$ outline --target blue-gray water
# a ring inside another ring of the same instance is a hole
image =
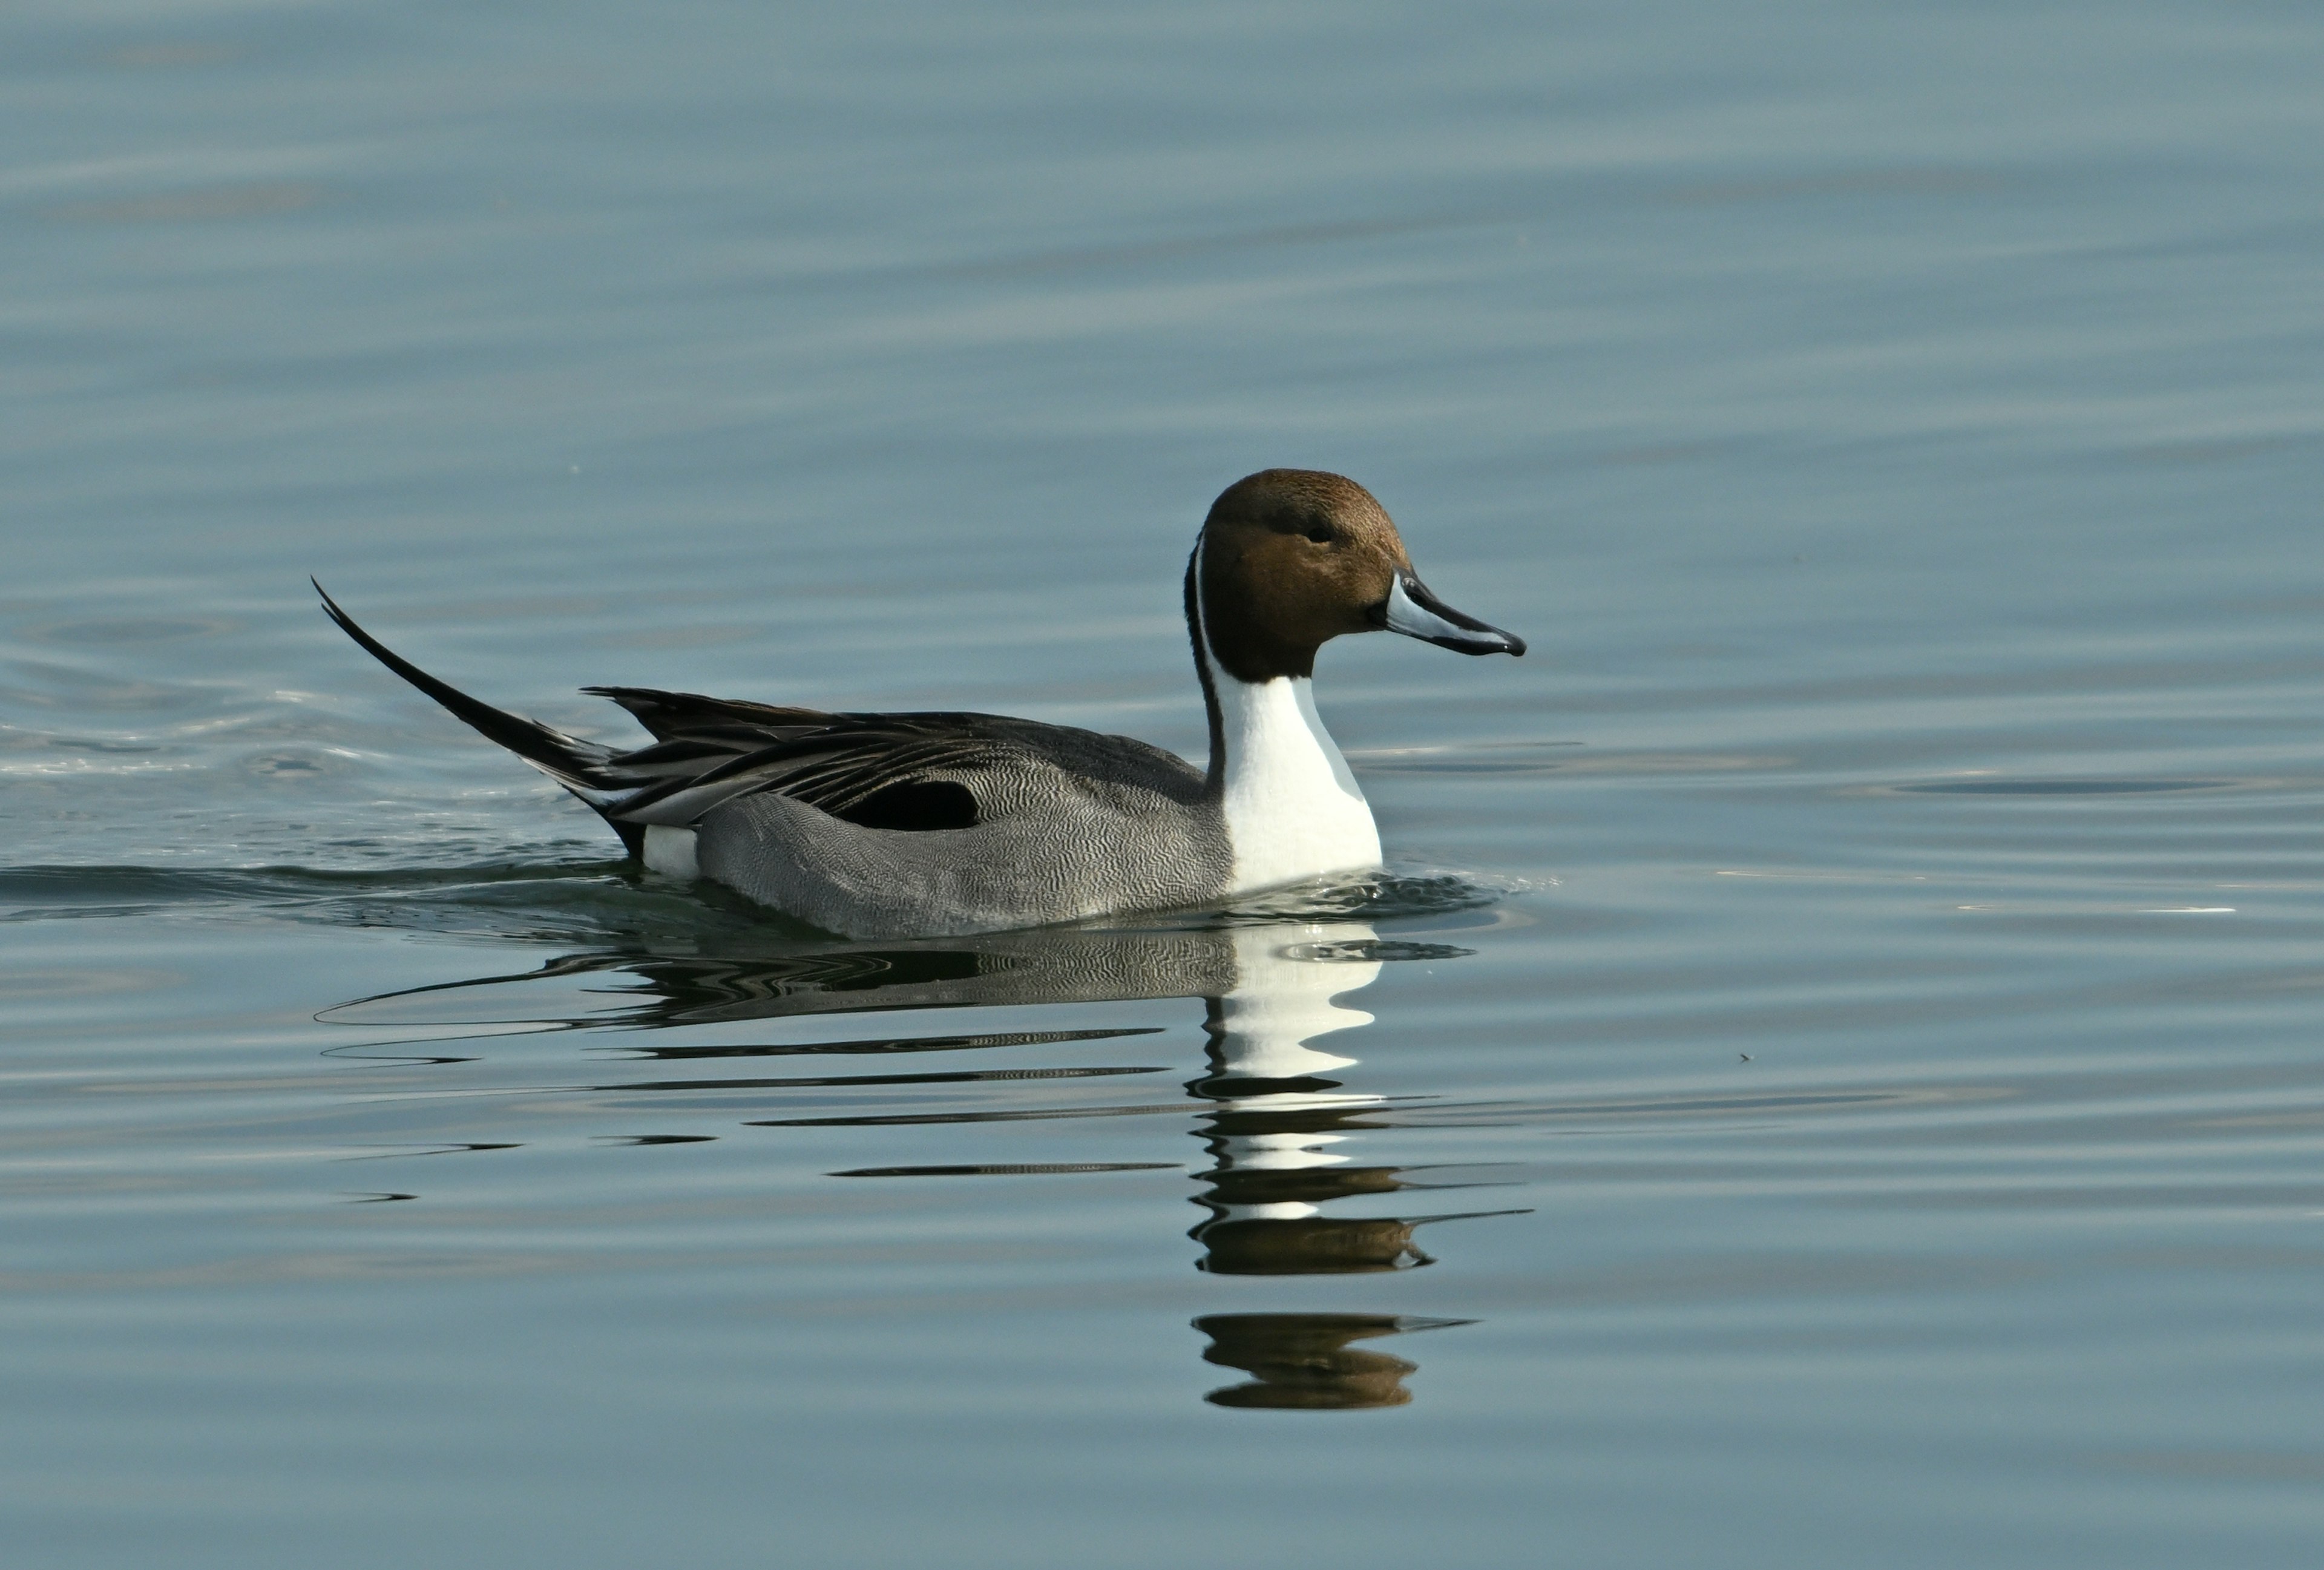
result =
[[[20,4],[0,16],[0,1530],[11,1565],[756,1563],[837,1566],[2292,1565],[2324,1547],[2324,18],[2295,4],[850,6],[122,4]],[[1273,464],[1342,469],[1379,493],[1446,598],[1533,640],[1522,662],[1367,638],[1327,650],[1318,691],[1392,847],[1387,882],[1210,919],[927,945],[839,945],[623,871],[588,814],[380,670],[316,614],[308,572],[410,656],[497,702],[610,736],[626,722],[573,688],[609,679],[826,706],[990,708],[1204,746],[1176,576],[1211,495]]]

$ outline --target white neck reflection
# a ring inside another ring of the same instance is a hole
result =
[[[1307,1043],[1323,1035],[1370,1024],[1375,1017],[1360,1010],[1340,1006],[1334,1000],[1370,985],[1382,968],[1379,959],[1353,956],[1367,952],[1377,937],[1368,923],[1342,922],[1236,929],[1231,934],[1236,965],[1237,984],[1218,1002],[1213,1025],[1224,1071],[1240,1076],[1276,1079],[1301,1077],[1350,1066],[1358,1060],[1310,1048]]]
[[[1365,922],[1344,922],[1237,929],[1231,935],[1237,971],[1236,985],[1214,1003],[1211,1022],[1219,1076],[1226,1079],[1283,1082],[1313,1079],[1355,1065],[1357,1059],[1310,1045],[1321,1037],[1370,1024],[1374,1016],[1336,1001],[1373,983],[1382,965],[1368,955],[1377,935]],[[1222,1167],[1248,1171],[1288,1171],[1343,1164],[1351,1158],[1333,1149],[1349,1140],[1344,1132],[1299,1131],[1222,1133],[1213,1145]],[[1244,1113],[1364,1106],[1380,1104],[1382,1097],[1318,1089],[1253,1087],[1253,1094],[1222,1101],[1222,1108]],[[1254,1218],[1284,1219],[1317,1214],[1312,1203],[1237,1205],[1236,1213]]]

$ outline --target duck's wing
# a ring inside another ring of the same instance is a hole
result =
[[[764,790],[784,795],[862,827],[918,830],[960,829],[1013,814],[1091,783],[1148,790],[1181,801],[1199,796],[1204,777],[1184,761],[1139,741],[1029,721],[974,714],[839,714],[637,688],[585,688],[622,705],[657,738],[650,745],[625,752],[583,740],[485,704],[403,660],[355,623],[317,584],[327,614],[358,644],[475,730],[545,771],[605,818],[634,856],[649,825],[689,826],[724,802]]]
[[[770,709],[782,718],[752,722],[740,711],[762,707],[626,688],[608,693],[633,712],[649,711],[660,742],[609,761],[610,775],[653,774],[614,808],[613,817],[636,824],[690,825],[716,806],[761,790],[784,796],[862,827],[922,831],[965,828],[1041,807],[1065,792],[1095,785],[1148,790],[1178,801],[1199,796],[1204,777],[1181,759],[1139,741],[1029,721],[970,713],[825,714]]]

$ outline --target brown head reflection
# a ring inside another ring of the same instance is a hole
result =
[[[1351,1410],[1402,1406],[1413,1399],[1402,1382],[1417,1365],[1385,1353],[1353,1346],[1356,1342],[1470,1323],[1466,1320],[1339,1314],[1217,1314],[1196,1319],[1193,1325],[1213,1338],[1203,1357],[1211,1363],[1243,1371],[1253,1376],[1250,1381],[1212,1390],[1204,1398],[1212,1404],[1231,1408],[1309,1410]]]
[[[1199,1268],[1214,1273],[1234,1275],[1351,1274],[1390,1270],[1433,1262],[1413,1242],[1415,1229],[1427,1219],[1337,1214],[1326,1208],[1337,1201],[1394,1194],[1411,1186],[1395,1167],[1355,1165],[1332,1147],[1359,1130],[1379,1127],[1360,1118],[1361,1107],[1269,1106],[1262,1093],[1210,1115],[1205,1144],[1214,1165],[1197,1177],[1208,1186],[1194,1200],[1212,1214],[1189,1233],[1205,1248]]]

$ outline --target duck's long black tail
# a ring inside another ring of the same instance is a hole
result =
[[[614,796],[633,782],[613,779],[609,769],[615,754],[608,747],[574,738],[540,723],[498,709],[465,693],[404,660],[363,629],[310,577],[327,614],[351,639],[391,670],[479,733],[542,771],[604,817],[633,855],[641,854],[643,828],[614,818]]]

